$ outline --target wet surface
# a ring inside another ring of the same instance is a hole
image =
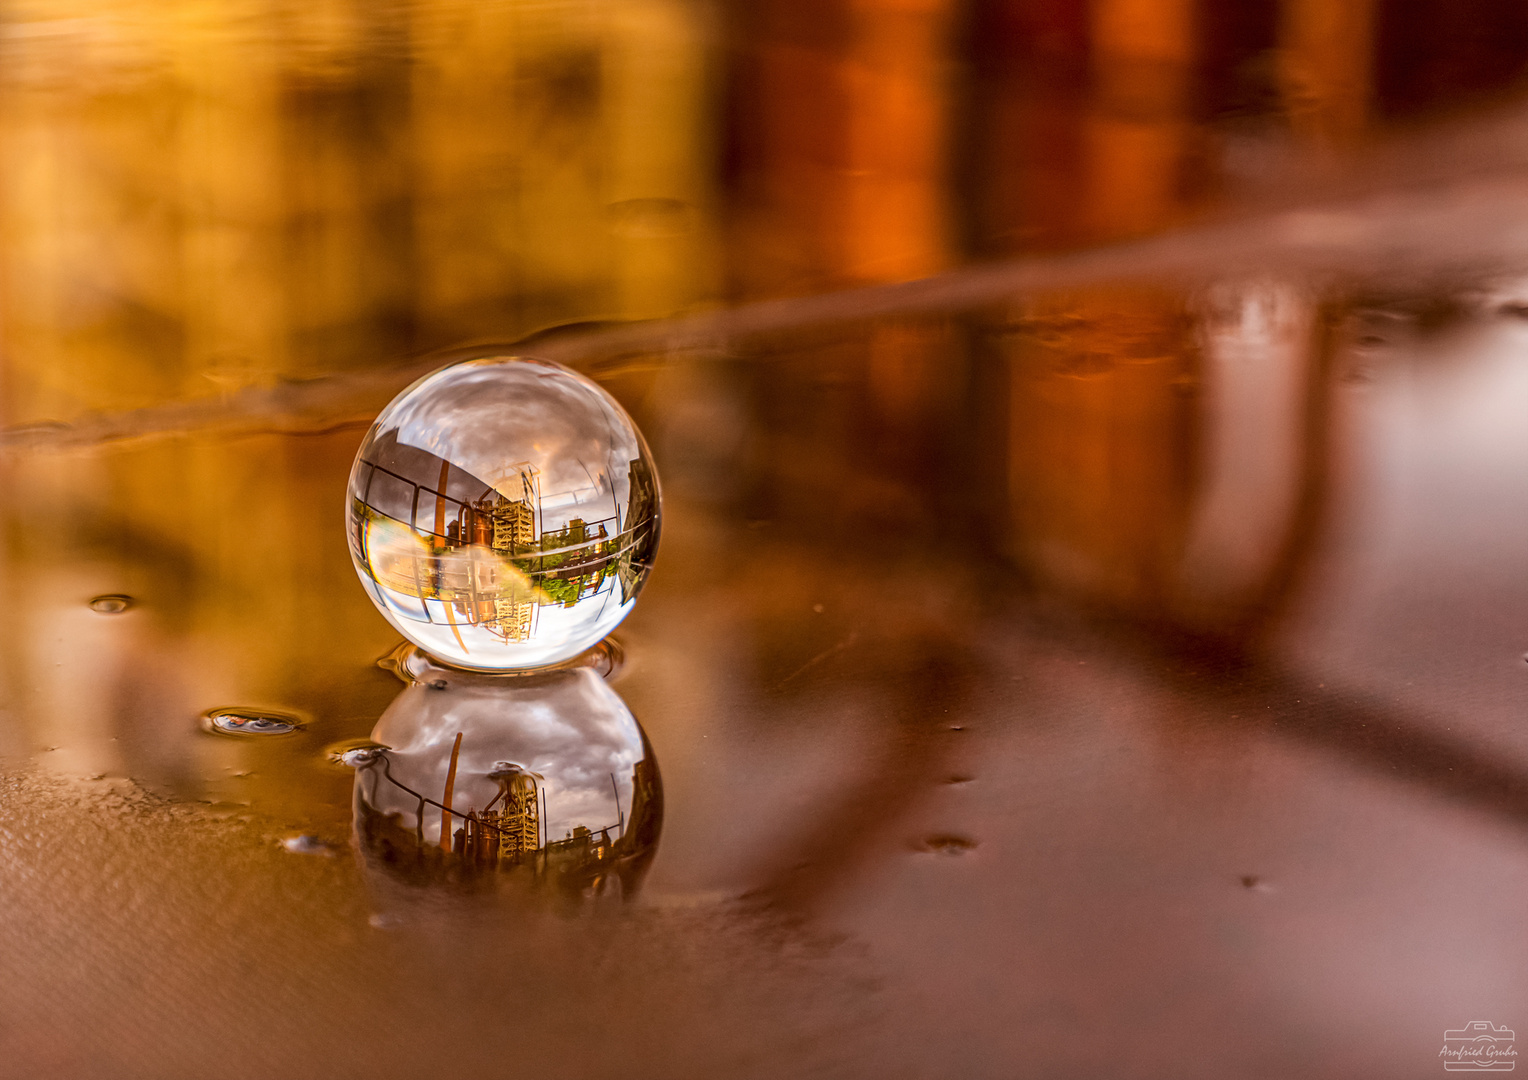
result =
[[[1428,30],[1401,6],[1070,4],[697,6],[647,0],[601,22],[589,6],[439,3],[281,20],[279,36],[207,8],[200,21],[5,16],[0,159],[5,360],[0,372],[0,1076],[199,1078],[531,1073],[563,1077],[1440,1076],[1445,1032],[1528,1028],[1528,484],[1528,299],[1518,14],[1481,0]],[[558,430],[600,444],[577,474],[521,425],[436,417],[434,456],[363,441],[376,410],[422,372],[493,339],[581,367],[644,432]],[[367,596],[366,580],[439,632],[423,646],[512,654],[562,617],[614,603],[629,616],[561,636],[534,675],[463,670],[407,644]],[[641,558],[625,561],[618,542],[640,525]]]
[[[1528,997],[1519,943],[1528,785],[1517,759],[1523,639],[1505,606],[1460,609],[1429,598],[1502,590],[1513,564],[1481,557],[1481,531],[1510,512],[1506,486],[1472,500],[1446,480],[1447,419],[1408,405],[1407,380],[1436,378],[1488,411],[1502,387],[1484,374],[1519,328],[1487,324],[1479,359],[1455,352],[1452,376],[1409,354],[1373,381],[1346,387],[1345,410],[1377,413],[1341,457],[1344,491],[1395,507],[1363,516],[1364,540],[1338,515],[1285,625],[1257,659],[1225,660],[1035,594],[999,563],[929,564],[919,545],[850,552],[774,519],[739,519],[675,496],[661,568],[621,635],[627,659],[612,684],[646,726],[663,768],[668,820],[643,894],[618,910],[553,907],[514,892],[487,895],[380,872],[352,852],[351,772],[333,748],[362,742],[401,693],[448,698],[426,678],[408,689],[375,663],[397,642],[351,577],[335,500],[359,434],[243,441],[233,453],[301,454],[292,474],[264,473],[266,515],[246,521],[236,550],[207,545],[183,555],[184,575],[155,581],[157,559],[77,540],[7,563],[17,598],[7,648],[4,922],[9,965],[29,976],[3,989],[6,1059],[69,1075],[408,1074],[444,1061],[489,1069],[501,1052],[472,1033],[511,1010],[522,1061],[569,1076],[624,1073],[633,1046],[668,1075],[912,1075],[1218,1074],[1232,1054],[1254,1075],[1430,1074],[1440,1029],[1480,1012],[1507,1022]],[[264,701],[302,709],[307,723],[282,739],[218,738],[199,724],[207,700]],[[286,549],[283,520],[335,517],[274,579],[267,560],[247,585],[233,576],[264,543]],[[69,462],[130,476],[164,451],[121,448]],[[100,623],[87,601],[104,585],[130,588],[133,608]],[[1443,481],[1457,510],[1438,516],[1399,495]],[[34,480],[21,521],[71,518]],[[1385,453],[1389,485],[1374,482],[1376,431],[1415,454]],[[12,477],[46,479],[56,460],[13,461]],[[228,451],[177,441],[180,460]],[[320,580],[328,566],[338,582],[306,594],[291,583]],[[1420,562],[1449,577],[1395,578]],[[1068,1033],[1108,1020],[1082,1047]],[[1471,558],[1445,558],[1475,537]]]

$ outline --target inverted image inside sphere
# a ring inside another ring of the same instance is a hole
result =
[[[649,450],[629,416],[607,392],[585,377],[546,360],[495,356],[453,364],[427,375],[385,407],[363,441],[349,479],[348,526],[351,553],[362,582],[388,621],[411,642],[448,664],[488,671],[524,670],[559,663],[598,643],[628,614],[650,570],[659,537],[660,493]]]
[[[373,750],[357,761],[354,790],[355,836],[368,865],[414,885],[450,881],[465,883],[504,875],[574,894],[598,893],[630,896],[655,853],[664,813],[661,780],[652,748],[631,710],[596,671],[576,666],[501,680],[463,673],[408,686],[385,711],[372,732]]]

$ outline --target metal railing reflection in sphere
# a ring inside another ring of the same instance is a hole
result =
[[[418,381],[386,407],[371,428],[357,456],[349,484],[348,531],[353,562],[372,598],[389,622],[419,647],[450,665],[485,671],[529,670],[566,660],[597,643],[629,612],[650,570],[659,534],[660,494],[649,450],[625,411],[594,382],[549,361],[487,356],[448,366]]]

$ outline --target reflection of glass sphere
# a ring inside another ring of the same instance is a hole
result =
[[[662,815],[661,785],[653,752],[632,713],[596,671],[588,667],[571,667],[506,679],[438,669],[407,687],[378,720],[370,744],[345,758],[355,769],[355,829],[362,852],[398,876],[415,882],[484,880],[501,875],[554,885],[564,892],[631,894],[655,851]]]
[[[660,495],[650,453],[629,416],[609,394],[586,378],[550,361],[490,356],[447,366],[421,379],[389,403],[372,426],[355,460],[349,483],[348,531],[354,563],[372,599],[395,629],[430,654],[457,666],[492,671],[531,669],[564,661],[601,640],[627,615],[649,572],[659,537]]]

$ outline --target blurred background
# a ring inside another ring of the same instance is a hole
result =
[[[401,3],[48,3],[7,5],[0,40],[0,418],[20,444],[86,418],[188,403],[206,409],[183,425],[161,415],[119,453],[7,463],[9,483],[34,498],[11,543],[52,550],[80,519],[105,551],[136,544],[207,580],[237,581],[279,626],[326,625],[348,635],[345,573],[310,569],[333,522],[251,531],[244,518],[300,518],[318,472],[290,463],[345,451],[345,440],[249,444],[250,428],[321,431],[361,423],[406,382],[397,365],[439,350],[872,285],[911,281],[1006,257],[1058,258],[1312,196],[1311,172],[1420,127],[1433,133],[1486,108],[1513,113],[1528,57],[1528,12],[1506,0],[837,0]],[[840,542],[991,555],[1027,584],[1236,655],[1286,606],[1322,524],[1350,422],[1332,388],[1373,374],[1374,362],[1345,354],[1513,301],[1498,279],[1383,283],[1385,256],[1373,251],[1345,276],[1219,268],[1211,245],[1191,282],[1141,268],[1085,288],[1022,291],[976,309],[817,324],[806,315],[777,332],[634,356],[579,356],[650,431],[672,492],[749,521],[783,516]],[[1480,152],[1435,140],[1368,173],[1394,185],[1420,160],[1464,173]],[[269,396],[315,383],[338,386],[343,409],[295,424]],[[177,593],[186,619],[203,610],[190,588]],[[206,435],[237,420],[239,439]]]
[[[969,262],[1087,247],[1169,230],[1276,190],[1300,162],[1340,155],[1414,123],[1511,97],[1528,56],[1528,14],[1509,2],[1404,0],[862,0],[828,3],[625,0],[619,3],[65,3],[9,4],[4,15],[0,415],[12,428],[376,369],[445,347],[515,340],[565,324],[661,318],[721,305],[927,277]],[[1322,336],[1354,294],[1305,279],[1240,277],[1192,290],[1153,280],[1037,295],[961,318],[883,318],[826,336],[807,328],[783,341],[724,341],[703,375],[666,356],[664,376],[606,377],[635,410],[663,408],[694,443],[726,442],[751,417],[773,443],[755,456],[800,468],[790,487],[809,500],[842,488],[825,459],[879,471],[918,505],[931,490],[959,489],[927,525],[983,540],[1029,572],[1126,605],[1168,606],[1194,623],[1244,619],[1292,556],[1281,536],[1311,506],[1301,451],[1325,417],[1310,376],[1326,362]],[[122,492],[120,508],[152,532],[171,509]],[[1263,414],[1264,437],[1209,418],[1238,406]],[[167,458],[158,486],[185,502],[184,467]],[[1237,508],[1224,489],[1251,484],[1258,508]],[[1206,502],[1215,536],[1193,536],[1195,508]],[[1231,536],[1227,519],[1249,511],[1268,518]],[[714,481],[747,487],[741,458]],[[893,529],[909,526],[907,505],[883,505]],[[1222,473],[1259,468],[1246,484]]]
[[[140,790],[345,845],[351,779],[324,750],[365,736],[398,686],[373,663],[397,642],[355,582],[343,541],[343,480],[370,417],[440,351],[499,343],[570,359],[618,396],[650,438],[665,487],[665,545],[649,593],[627,626],[624,683],[665,767],[671,819],[652,884],[661,897],[759,896],[793,914],[848,895],[822,933],[863,933],[887,983],[926,977],[931,1000],[874,990],[875,1017],[846,1004],[881,975],[777,969],[779,940],[702,933],[701,962],[644,947],[601,1006],[619,1012],[656,968],[664,985],[726,986],[757,961],[767,999],[678,1000],[737,1029],[766,1018],[728,1067],[763,1076],[785,1061],[857,1074],[769,1038],[825,994],[823,1043],[870,1054],[887,1017],[940,1016],[944,1041],[908,1075],[1008,1075],[1015,1060],[1188,1076],[1171,1040],[1208,1025],[1221,1041],[1201,1066],[1266,1053],[1270,1075],[1333,1075],[1376,1059],[1342,1047],[1350,1030],[1392,1047],[1388,1076],[1437,1071],[1433,1032],[1477,1018],[1528,1026],[1518,917],[1528,785],[1522,654],[1528,647],[1528,236],[1527,5],[1501,0],[15,0],[0,7],[0,580],[0,760],[109,791]],[[899,306],[888,291],[824,320],[813,296],[960,274],[1007,259],[1042,282],[994,299]],[[123,951],[125,972],[180,930],[114,923],[110,897],[55,924],[43,890],[13,901],[27,935]],[[912,851],[970,853],[951,919],[972,937],[919,950],[904,931],[947,894],[893,878]],[[323,879],[294,900],[246,853],[217,903],[253,922],[265,904],[348,912],[362,886]],[[271,930],[288,973],[327,993],[355,982],[351,928],[317,920],[319,944]],[[604,333],[671,322],[772,302],[769,330],[601,352]],[[299,715],[307,727],[280,745],[203,737],[196,717],[232,705]],[[89,895],[99,864],[67,854],[109,842],[89,832],[20,858],[18,877]],[[139,835],[135,857],[196,900],[227,852],[210,840],[159,850]],[[32,1003],[8,1045],[19,1060],[108,1072],[110,1039],[75,1061]],[[1025,963],[1075,996],[993,1013],[1017,992],[981,957],[1023,939]],[[113,995],[59,959],[28,953],[53,1002],[115,1017]],[[1266,883],[1259,859],[1287,874],[1287,921],[1247,931],[1222,909]],[[1352,247],[1328,266],[1291,263],[1223,238],[1294,234]],[[1204,894],[1185,900],[1133,860],[1208,852]],[[1104,1057],[1046,1055],[1063,1028],[1119,1021]],[[1474,230],[1424,227],[1382,201],[1395,192],[1462,210]],[[720,1066],[679,1052],[685,1017],[663,1014],[652,1038],[681,1076]],[[946,789],[1001,763],[1010,786],[951,810]],[[395,960],[426,986],[452,986],[433,944]],[[1035,867],[1070,844],[1119,859],[1063,866],[1047,889]],[[527,961],[553,987],[582,947],[560,942]],[[159,1075],[207,1075],[195,1054],[174,1066],[103,1019]],[[1030,847],[1000,839],[1018,806],[1055,833]],[[165,975],[187,1002],[229,975]],[[1124,269],[1051,286],[1100,251]],[[944,736],[984,721],[993,743],[957,752]],[[221,957],[212,919],[177,947]],[[1160,1005],[1149,987],[1163,964],[1181,975]],[[1172,913],[1211,911],[1212,941]],[[310,947],[352,981],[312,974]],[[131,607],[108,617],[91,599],[119,593]],[[479,1013],[435,1017],[460,1035]],[[638,1009],[620,1038],[646,1038]]]

